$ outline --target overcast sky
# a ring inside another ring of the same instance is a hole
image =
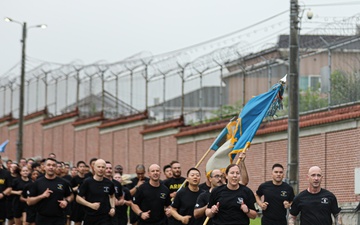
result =
[[[28,56],[27,70],[42,62],[38,60],[68,64],[76,59],[84,64],[88,64],[101,60],[111,63],[118,61],[142,51],[148,51],[155,55],[180,49],[210,40],[242,29],[278,14],[282,15],[263,26],[259,25],[237,33],[230,39],[221,39],[216,42],[202,46],[201,49],[208,51],[218,46],[228,45],[243,40],[244,44],[273,35],[278,36],[281,31],[277,27],[283,26],[283,33],[288,33],[289,12],[281,13],[290,9],[290,0],[253,0],[249,1],[239,0],[183,0],[179,1],[169,0],[108,0],[104,1],[94,0],[13,0],[9,1],[0,0],[0,12],[2,19],[0,23],[1,40],[0,45],[0,76],[6,73],[15,66],[13,72],[20,73],[20,66],[15,67],[21,60],[21,26],[14,23],[6,23],[2,18],[9,17],[20,22],[27,22],[28,27],[44,23],[48,25],[47,29],[32,28],[28,30],[26,51]],[[314,22],[322,22],[337,18],[348,17],[360,12],[359,1],[304,0],[299,3],[304,6],[318,4],[335,4],[337,6],[315,6],[311,7],[314,14]],[[263,48],[276,41],[274,37],[272,41],[260,42],[255,50]]]

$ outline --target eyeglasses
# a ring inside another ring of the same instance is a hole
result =
[[[219,178],[223,179],[225,177],[222,175],[217,175],[213,176],[215,178],[219,179]]]

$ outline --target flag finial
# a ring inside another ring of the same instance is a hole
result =
[[[280,82],[284,84],[286,83],[287,74],[286,73],[284,77],[280,79]]]

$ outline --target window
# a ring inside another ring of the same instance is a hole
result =
[[[300,90],[302,90],[304,91],[310,88],[314,89],[312,90],[319,89],[320,89],[321,85],[321,80],[320,75],[311,75],[307,76],[300,76],[300,82],[299,87],[300,85]]]

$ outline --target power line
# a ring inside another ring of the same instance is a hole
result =
[[[342,5],[340,6],[347,5],[359,5],[360,3],[360,1],[354,1],[350,2],[345,2],[333,3],[319,4],[315,4],[305,5],[308,7],[316,7],[331,6],[337,6]]]
[[[155,56],[155,57],[159,56],[172,54],[180,51],[184,51],[190,49],[205,45],[225,38],[228,37],[232,36],[236,34],[244,31],[266,22],[279,16],[284,14],[288,12],[290,10],[286,10],[260,21],[254,24],[248,26],[227,34],[211,39],[207,41],[192,45],[187,47],[172,51],[160,54]]]

